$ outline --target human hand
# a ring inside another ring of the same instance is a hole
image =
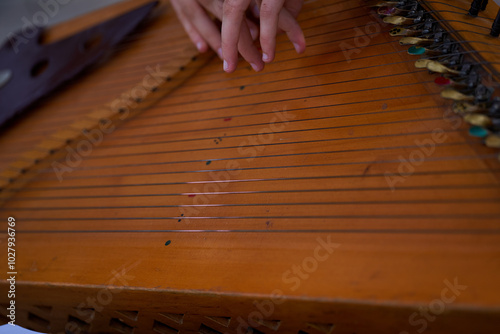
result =
[[[202,53],[210,46],[224,61],[224,71],[229,72],[235,71],[239,52],[245,60],[249,62],[255,71],[263,70],[264,62],[271,62],[274,58],[276,39],[276,35],[278,28],[285,31],[299,53],[305,50],[305,41],[302,31],[295,18],[302,7],[302,0],[188,0],[170,0],[186,31],[193,42]],[[253,42],[259,34],[259,30],[255,23],[246,17],[246,12],[250,5],[253,14],[260,18],[261,30],[261,40],[263,55],[259,52]],[[222,34],[208,15],[207,11],[211,13],[222,22]]]
[[[302,53],[305,49],[305,40],[304,35],[296,18],[302,7],[303,0],[225,0],[223,8],[222,33],[222,50],[224,61],[224,71],[231,72],[235,70],[237,64],[238,54],[235,46],[239,43],[237,32],[237,28],[243,20],[245,12],[249,5],[251,6],[253,11],[260,19],[260,42],[262,50],[262,60],[267,63],[272,62],[275,56],[276,36],[278,32],[278,28],[286,33],[298,53]]]

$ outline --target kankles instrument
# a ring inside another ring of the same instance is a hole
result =
[[[234,74],[223,74],[221,61],[208,55],[198,55],[166,2],[161,3],[147,23],[116,50],[114,57],[37,105],[26,117],[11,123],[0,137],[2,177],[2,245],[7,248],[8,217],[15,218],[16,323],[42,332],[143,333],[495,333],[500,325],[500,244],[499,165],[496,141],[495,88],[497,84],[499,40],[488,35],[498,8],[493,2],[475,18],[466,15],[471,1],[424,1],[414,12],[399,1],[385,3],[382,10],[365,1],[307,1],[299,18],[309,44],[305,54],[298,56],[284,36],[279,36],[277,59],[259,74],[242,62]],[[10,300],[3,294],[1,306],[5,317]],[[8,252],[2,252],[1,263],[9,264]]]

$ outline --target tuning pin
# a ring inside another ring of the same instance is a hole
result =
[[[482,107],[482,106],[461,101],[458,101],[454,103],[452,108],[455,113],[459,114],[464,115],[464,114],[482,112],[486,110]]]
[[[475,100],[474,96],[471,96],[463,94],[450,87],[446,87],[441,93],[442,98],[451,99],[457,101],[473,101]]]
[[[459,81],[453,80],[447,77],[442,76],[438,76],[434,81],[437,85],[442,86],[447,86],[454,87],[462,89],[469,87],[468,83],[469,82],[465,80]]]
[[[485,10],[488,3],[488,0],[473,0],[470,8],[468,12],[469,15],[477,18],[479,11],[483,11]]]
[[[488,130],[482,127],[478,126],[471,126],[469,129],[469,135],[474,136],[472,137],[484,138],[488,136],[489,132]]]
[[[427,69],[433,72],[444,74],[461,74],[461,72],[456,70],[451,69],[445,66],[437,61],[431,60],[429,60],[426,65]]]
[[[419,30],[407,29],[403,27],[399,26],[396,26],[389,31],[390,36],[394,37],[399,36],[412,36],[420,34],[422,32]]]
[[[426,45],[431,44],[435,41],[434,40],[415,37],[404,37],[399,41],[400,45]]]
[[[420,59],[415,62],[415,67],[420,69],[425,68],[427,68],[428,63],[432,61],[433,60],[427,59]]]
[[[492,125],[491,119],[487,116],[482,114],[476,113],[470,113],[472,114],[467,114],[463,117],[466,122],[472,125],[481,127],[486,128]]]
[[[408,54],[417,56],[426,54],[424,55],[434,56],[442,54],[442,52],[435,50],[429,49],[419,46],[413,45],[407,50]]]
[[[379,15],[388,16],[392,16],[400,14],[404,12],[409,12],[408,10],[402,9],[401,8],[384,6],[385,7],[379,7],[379,10],[378,8],[377,12]]]
[[[388,17],[384,17],[383,22],[386,23],[396,25],[409,25],[414,24],[417,19],[418,18],[409,18],[402,16],[386,16]]]
[[[486,146],[492,148],[500,148],[500,135],[496,134],[491,134],[486,138],[485,142]]]
[[[454,85],[454,81],[448,78],[443,76],[438,76],[434,81],[437,85],[442,86],[450,86]]]
[[[372,5],[372,7],[394,7],[401,4],[403,3],[399,1],[383,1]]]

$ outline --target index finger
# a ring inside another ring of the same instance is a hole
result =
[[[225,0],[223,7],[223,14],[221,34],[222,40],[222,50],[224,61],[224,70],[227,72],[232,72],[236,67],[238,59],[238,44],[240,32],[245,13],[249,5],[251,0]]]
[[[274,58],[277,32],[278,24],[280,13],[283,8],[284,0],[263,0],[261,5],[260,12],[260,22],[261,30],[260,35],[260,40],[263,53],[262,58],[263,62],[271,62]]]

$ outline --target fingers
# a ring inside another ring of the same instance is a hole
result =
[[[261,18],[260,17],[260,0],[259,1],[255,0],[252,0],[250,4],[250,11],[251,11],[253,16],[257,19]]]
[[[238,42],[238,49],[243,58],[248,62],[255,71],[259,72],[264,68],[264,64],[261,58],[261,54],[258,50],[254,44],[254,39],[253,39],[246,21],[244,21],[241,28],[240,33],[240,38]]]
[[[285,7],[295,19],[298,15],[302,8],[304,0],[286,0],[285,5]]]
[[[173,0],[171,2],[185,30],[192,41],[196,46],[200,52],[206,52],[209,46],[222,58],[221,45],[221,38],[219,30],[201,6],[194,0]]]
[[[248,28],[249,28],[252,39],[254,42],[259,36],[259,27],[252,21],[248,19],[246,19],[246,21]]]
[[[303,0],[170,0],[189,37],[202,53],[210,47],[217,52],[224,61],[224,71],[233,72],[236,68],[238,60],[238,51],[254,70],[259,71],[263,69],[264,63],[273,61],[275,56],[276,40],[278,29],[286,32],[298,53],[305,51],[305,41],[303,33],[298,23],[295,19],[302,6]],[[246,18],[246,13],[249,8],[255,17],[260,17],[260,28],[250,19]],[[220,31],[205,10],[209,11],[222,21],[222,27]],[[257,49],[253,42],[258,38],[260,32],[262,55]]]
[[[240,32],[244,33],[241,37],[248,35],[250,35],[246,21],[243,25],[246,10],[250,4],[250,0],[225,0],[223,6],[222,34],[222,52],[224,60],[224,70],[229,73],[234,71],[236,67],[238,59],[238,49],[240,37]],[[242,27],[246,27],[246,34],[244,28],[242,31]],[[247,49],[248,45],[243,46]]]
[[[296,20],[288,10],[284,9],[279,13],[279,28],[283,30],[287,35],[290,41],[292,42],[297,53],[304,53],[306,46],[305,38],[302,30],[300,26]]]
[[[268,63],[273,61],[275,53],[276,39],[278,25],[278,21],[280,17],[280,13],[283,10],[284,0],[263,0],[261,4],[260,11],[260,25],[261,29],[260,34],[260,41],[262,49],[262,60]]]

